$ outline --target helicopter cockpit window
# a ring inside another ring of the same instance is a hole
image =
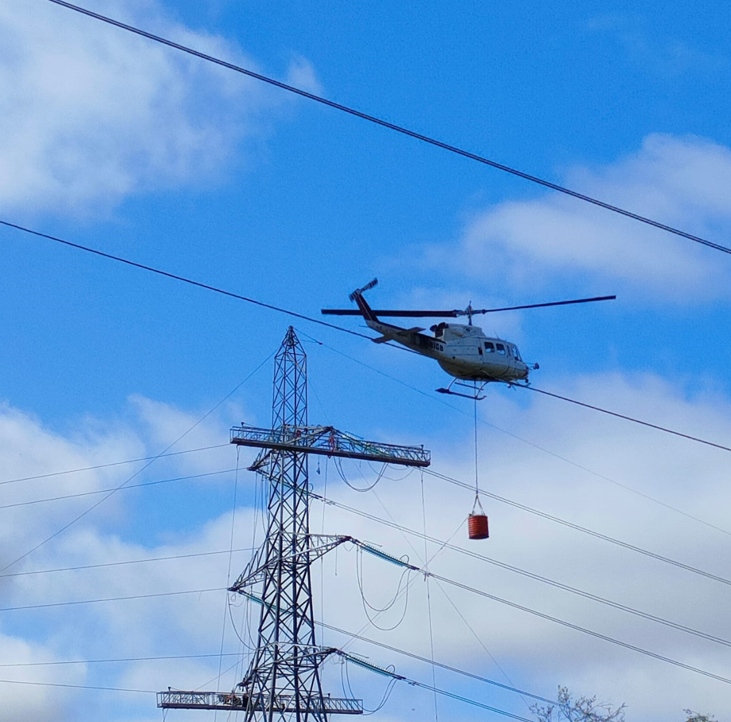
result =
[[[522,360],[518,349],[514,346],[512,346],[512,354],[516,360],[520,361],[521,360]]]
[[[489,352],[493,352],[495,351],[495,347],[493,343],[491,342],[485,342],[484,345],[485,351]]]
[[[496,344],[497,352],[504,355],[506,354],[506,350],[504,345],[502,344]]]

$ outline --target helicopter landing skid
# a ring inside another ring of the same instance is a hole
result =
[[[478,401],[486,398],[486,396],[481,394],[482,391],[488,382],[486,381],[481,383],[479,388],[476,383],[472,386],[460,382],[455,379],[451,382],[447,388],[440,388],[436,389],[436,392],[444,394],[454,395]],[[452,390],[453,385],[464,387],[469,389],[473,392],[470,394]]]

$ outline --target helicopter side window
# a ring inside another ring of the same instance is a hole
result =
[[[491,342],[485,342],[484,345],[485,351],[489,352],[493,352],[495,351],[495,347],[493,343]]]
[[[506,353],[506,350],[504,345],[502,344],[496,344],[497,352],[503,355],[507,354]]]

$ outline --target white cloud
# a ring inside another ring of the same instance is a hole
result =
[[[656,720],[681,719],[683,706],[704,709],[722,716],[729,711],[726,686],[446,585],[445,589],[487,648],[518,686],[550,697],[558,684],[566,684],[575,691],[630,705],[630,719]],[[535,398],[529,410],[492,395],[485,407],[487,420],[551,451],[717,525],[728,528],[725,512],[731,500],[727,485],[728,454],[545,399]],[[487,543],[468,542],[463,528],[453,542],[464,548],[727,639],[731,638],[727,614],[728,587],[623,550],[485,498],[493,535]],[[482,436],[481,484],[487,490],[722,576],[728,537],[506,436],[485,430]],[[490,593],[718,674],[725,674],[725,648],[554,589],[484,563],[445,551],[433,562],[432,570]],[[709,394],[686,399],[678,390],[650,375],[645,377],[593,376],[565,385],[561,392],[624,411],[649,410],[650,419],[721,441],[731,435],[731,402]],[[502,674],[434,583],[431,588],[436,658],[505,683]],[[428,532],[443,540],[450,536],[472,506],[470,490],[457,490],[426,477]],[[366,635],[429,657],[429,645],[423,581],[416,580],[405,623],[387,635],[368,628]],[[400,533],[328,508],[328,527],[378,542],[395,555],[408,553],[414,562],[423,554],[421,541],[412,538],[413,550]],[[421,529],[419,476],[396,483],[383,481],[376,491],[400,524]],[[337,566],[339,582],[325,610],[334,625],[356,630],[365,621],[357,590],[347,586],[346,567],[354,563],[342,553]],[[378,606],[395,591],[398,575],[372,560],[366,568],[366,596]],[[433,450],[435,467],[469,482],[471,449]],[[428,671],[383,650],[360,644],[376,663],[398,660],[398,671],[428,680]],[[331,486],[331,495],[380,517],[386,514],[374,498]],[[399,603],[380,619],[386,625],[397,623],[401,610]],[[490,694],[477,687],[472,695]],[[648,696],[647,689],[664,691]]]
[[[476,215],[469,221],[457,249],[433,248],[428,251],[433,261],[459,269],[489,283],[502,276],[522,289],[556,281],[594,288],[601,282],[617,292],[659,296],[665,300],[688,301],[729,295],[728,275],[717,253],[696,244],[553,192],[534,200],[501,202]],[[603,168],[575,168],[560,182],[583,193],[710,239],[723,239],[731,226],[731,188],[726,180],[731,174],[731,149],[694,136],[680,137],[657,134],[646,137],[639,151]]]
[[[313,66],[307,59],[301,56],[297,56],[290,64],[287,77],[288,84],[316,95],[322,95],[323,89],[318,80]]]
[[[636,70],[667,83],[676,83],[687,78],[696,79],[707,82],[709,78],[727,74],[731,66],[725,48],[716,49],[705,43],[703,47],[696,47],[681,39],[668,36],[663,37],[656,27],[647,28],[639,17],[626,16],[619,14],[605,15],[592,18],[586,26],[590,32],[613,38],[617,41],[624,57]]]
[[[0,666],[0,697],[2,704],[1,718],[15,722],[34,722],[41,719],[51,722],[60,722],[67,719],[66,714],[78,697],[78,691],[70,689],[51,688],[42,685],[55,682],[55,672],[53,666],[17,666],[52,662],[60,658],[44,646],[31,643],[16,637],[0,634],[0,665],[14,665],[12,666]],[[81,665],[69,671],[65,676],[67,684],[83,683],[84,669]],[[12,684],[4,680],[24,682],[29,684]]]
[[[728,639],[731,635],[727,613],[728,588],[486,499],[493,534],[488,542],[468,542],[463,524],[472,504],[472,493],[425,476],[427,533],[452,542],[462,547]],[[448,594],[500,666],[517,686],[551,697],[557,684],[630,706],[630,718],[656,722],[681,718],[683,706],[707,710],[722,718],[730,713],[726,686],[445,585]],[[527,410],[513,396],[494,394],[481,410],[487,421],[596,471],[724,527],[731,496],[726,482],[727,454],[535,396]],[[723,576],[727,537],[498,432],[481,431],[481,485],[488,490]],[[15,628],[5,629],[9,660],[149,656],[218,651],[227,595],[223,592],[23,612],[5,617]],[[710,671],[724,674],[725,648],[551,588],[451,551],[440,552],[430,569],[486,591]],[[19,604],[222,587],[229,583],[227,555],[4,579],[3,597]],[[731,401],[705,391],[691,398],[654,376],[594,375],[556,384],[560,392],[631,413],[639,407],[652,419],[713,439],[731,436]],[[231,527],[229,511],[206,517],[202,509],[200,524],[161,543],[144,544],[111,530],[104,515],[94,515],[48,546],[36,564],[54,568],[228,549]],[[3,458],[14,459],[14,475],[53,469],[52,465],[85,465],[103,452],[94,446],[84,458],[83,427],[65,436],[45,430],[39,421],[6,407],[0,427]],[[149,689],[202,686],[218,675],[217,658],[74,668],[38,668],[43,680]],[[317,617],[353,632],[368,624],[355,576],[356,554],[342,546],[312,567]],[[357,494],[342,484],[330,463],[327,495],[343,503],[418,530],[422,524],[420,475],[389,471],[373,493]],[[436,658],[505,683],[502,673],[453,608],[436,583],[430,583]],[[324,523],[319,502],[312,509],[312,531],[350,534],[422,564],[423,541],[327,505]],[[415,576],[403,624],[388,633],[366,626],[365,635],[428,657],[430,653],[424,579]],[[117,454],[123,444],[159,428],[152,444],[162,443],[189,421],[187,413],[139,398],[132,410],[145,412],[126,426],[113,422],[122,442],[105,441]],[[374,606],[385,606],[397,589],[401,570],[366,555],[363,580],[365,596]],[[348,647],[378,665],[396,663],[398,672],[430,683],[429,667],[362,642]],[[433,447],[435,467],[467,481],[472,477],[470,443],[460,447]],[[57,694],[51,687],[38,697],[48,706],[63,701],[56,719],[83,719],[98,693]],[[430,695],[402,685],[385,711],[396,720],[414,707],[429,715]],[[115,697],[115,714],[123,720],[154,719],[152,698]],[[466,686],[462,693],[525,714],[523,703],[488,687]],[[234,546],[249,547],[256,516],[250,507],[238,509]],[[353,672],[354,691],[376,703],[382,680]],[[50,507],[32,517],[9,517],[13,529],[56,524]],[[326,666],[326,690],[339,695],[339,666]],[[393,627],[404,609],[400,599],[378,622]],[[353,462],[343,468],[359,487],[366,484]],[[239,553],[232,562],[232,578],[242,570],[247,555]],[[17,690],[0,686],[0,704],[17,697]],[[226,632],[226,649],[239,649],[230,624]],[[325,644],[342,645],[347,640],[325,631]],[[450,689],[455,680],[439,671],[437,683]],[[241,669],[228,672],[221,687],[234,684]],[[245,604],[233,612],[240,629]],[[324,486],[325,469],[310,480]],[[363,463],[360,470],[371,479],[375,472]]]
[[[276,104],[264,86],[244,77],[46,2],[28,3],[0,2],[0,201],[6,209],[33,212],[60,211],[86,215],[106,212],[132,193],[212,180],[228,164],[241,137],[262,131],[263,121],[256,115]],[[224,39],[192,31],[167,17],[157,0],[140,0],[132,4],[113,0],[86,3],[92,9],[132,24],[138,24],[178,42],[256,69],[256,64]],[[315,83],[313,69],[304,60],[297,66]]]

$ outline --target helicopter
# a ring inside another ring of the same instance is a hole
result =
[[[491,309],[474,309],[470,303],[465,310],[434,311],[430,310],[373,310],[362,295],[377,285],[378,279],[374,280],[351,293],[348,298],[357,304],[358,309],[321,309],[324,315],[362,315],[368,327],[381,334],[372,340],[376,343],[395,342],[421,355],[435,359],[441,368],[454,378],[447,387],[436,389],[437,392],[478,400],[486,398],[481,393],[488,382],[501,382],[510,385],[521,383],[527,385],[530,371],[539,369],[539,363],[528,364],[524,361],[516,345],[504,339],[486,336],[480,327],[473,325],[473,316],[494,312],[583,303],[616,299],[614,295]],[[381,321],[379,317],[424,318],[457,318],[467,316],[468,324],[441,322],[431,326],[433,337],[423,333],[424,327],[405,328]],[[467,388],[471,393],[463,393],[459,388]]]

